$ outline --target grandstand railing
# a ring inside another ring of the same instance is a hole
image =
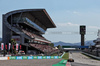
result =
[[[39,31],[43,33],[45,33],[45,30],[43,29],[32,21],[26,17],[24,17],[20,19],[19,22],[20,23],[21,22],[25,22],[32,26]],[[19,18],[14,18],[13,20],[15,23],[18,19]]]

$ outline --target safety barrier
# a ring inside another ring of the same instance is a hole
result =
[[[0,60],[8,60],[8,57],[0,57]]]
[[[0,60],[18,60],[31,59],[61,59],[61,56],[10,56],[8,57],[0,57]]]
[[[62,58],[65,53],[64,51],[62,55],[61,56]]]
[[[65,53],[65,51],[62,55],[62,56],[12,56],[4,57],[0,57],[0,60],[18,60],[31,59],[61,59],[62,58]]]
[[[84,52],[81,52],[84,54],[96,59],[100,60],[100,57],[95,56]]]

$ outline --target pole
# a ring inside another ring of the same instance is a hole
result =
[[[12,28],[12,14],[11,16],[11,30]],[[12,55],[13,53],[13,41],[12,43]],[[11,39],[12,37],[12,29],[11,31]]]
[[[81,46],[84,46],[84,34],[81,34]],[[83,50],[85,48],[80,48]]]
[[[28,54],[28,46],[26,46],[26,54]]]
[[[12,43],[12,55],[13,53],[13,41]]]
[[[84,34],[82,34],[81,37],[81,46],[84,46]]]
[[[4,44],[4,57],[5,55],[5,42]]]
[[[99,56],[98,53],[98,47],[97,49],[97,53],[96,51],[97,55],[98,56]]]

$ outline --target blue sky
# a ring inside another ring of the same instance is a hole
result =
[[[4,14],[10,11],[11,11],[19,9],[28,9],[32,8],[30,9],[39,8],[45,8],[48,13],[56,25],[57,27],[58,28],[48,29],[45,35],[44,36],[49,40],[53,42],[56,42],[61,41],[73,43],[80,42],[79,25],[86,25],[87,29],[86,28],[87,34],[86,33],[85,38],[86,42],[88,40],[93,40],[97,38],[97,32],[99,28],[100,30],[100,0],[0,0],[0,37],[2,37],[2,14]]]

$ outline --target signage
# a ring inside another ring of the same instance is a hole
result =
[[[4,50],[4,43],[1,43],[1,50]]]
[[[5,46],[5,47],[7,51],[7,43]]]
[[[42,56],[38,56],[38,59],[42,59]]]
[[[47,56],[47,59],[50,59],[50,56]]]
[[[16,44],[16,50],[18,50],[18,48],[19,44]]]
[[[38,59],[38,57],[37,56],[33,56],[33,59]]]
[[[0,57],[0,60],[8,60],[8,57]]]
[[[23,56],[23,59],[27,59],[28,57],[27,56]]]
[[[28,56],[28,59],[33,59],[33,56]]]
[[[21,51],[22,47],[20,44],[20,49]]]
[[[11,56],[7,57],[8,59],[9,60],[18,60],[31,59],[59,59],[63,57],[60,56]]]
[[[22,60],[23,59],[22,56],[17,56],[16,59],[18,60]]]
[[[42,59],[46,59],[46,56],[42,56]]]
[[[9,51],[11,47],[11,43],[9,43]]]
[[[51,56],[51,59],[54,59],[54,56]]]
[[[58,56],[54,56],[54,59],[58,59]]]
[[[16,56],[10,56],[9,59],[11,60],[15,60],[16,58]]]

